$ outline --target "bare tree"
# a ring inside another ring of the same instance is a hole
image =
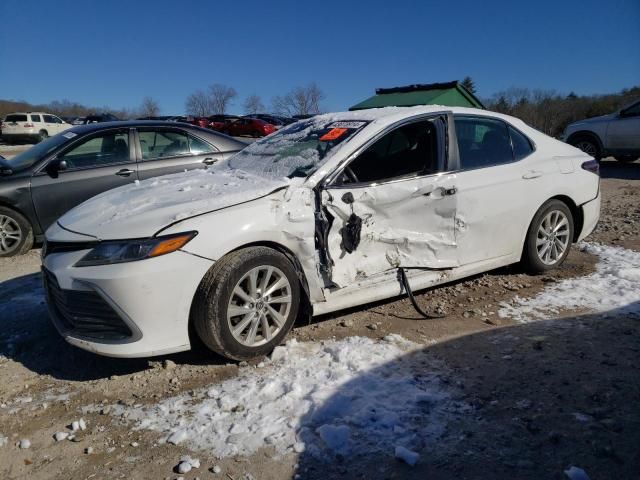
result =
[[[212,111],[212,107],[211,102],[209,96],[203,90],[198,90],[188,96],[185,103],[185,109],[187,114],[189,115],[201,117],[210,115]]]
[[[282,96],[277,96],[272,99],[272,107],[275,112],[286,116],[316,114],[321,112],[320,102],[326,97],[322,91],[315,82],[314,82],[305,87],[296,87],[288,93]]]
[[[159,105],[151,96],[146,96],[142,101],[139,111],[139,115],[142,117],[151,117],[159,115],[160,109]]]
[[[232,87],[220,84],[214,84],[209,87],[210,104],[214,114],[222,114],[226,113],[227,108],[231,105],[232,101],[237,95],[236,90]]]
[[[245,101],[243,105],[245,114],[254,114],[265,111],[265,107],[261,99],[258,95],[253,94],[248,96]]]

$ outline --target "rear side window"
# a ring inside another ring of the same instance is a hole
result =
[[[460,160],[461,169],[473,169],[504,164],[514,160],[508,128],[506,124],[499,120],[476,117],[455,117],[455,124]]]
[[[67,162],[68,168],[72,169],[104,166],[108,165],[128,162],[130,158],[129,151],[128,131],[121,131],[119,132],[109,132],[95,136],[70,149],[58,158]]]
[[[27,116],[25,113],[24,115],[18,114],[14,114],[10,115],[6,115],[5,122],[9,123],[10,122],[26,122],[27,120]]]
[[[31,121],[34,122],[41,122],[41,115],[31,114]]]
[[[189,143],[189,137],[185,134],[180,132],[161,130],[151,130],[147,131],[139,131],[139,138],[143,161],[163,158],[187,155],[191,154]]]
[[[511,140],[513,148],[513,152],[515,160],[519,160],[526,157],[533,152],[533,148],[528,138],[518,131],[511,127],[508,127]]]

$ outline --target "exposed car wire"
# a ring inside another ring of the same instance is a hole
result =
[[[405,272],[404,268],[398,267],[399,274],[402,285],[407,293],[408,297],[417,313],[421,315],[425,319],[429,319],[444,318],[444,315],[438,315],[426,313],[418,304],[411,289],[408,279]]]

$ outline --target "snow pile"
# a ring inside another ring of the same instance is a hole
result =
[[[508,304],[504,302],[498,314],[503,318],[511,318],[523,322],[546,318],[563,310],[582,309],[602,312],[617,309],[629,312],[640,313],[640,253],[619,247],[584,242],[581,247],[584,251],[598,256],[599,260],[594,273],[585,277],[566,279],[547,287],[537,296],[530,298],[517,297]]]
[[[272,444],[280,454],[287,451],[304,452],[320,459],[341,455],[381,453],[391,456],[400,454],[409,463],[418,460],[405,452],[423,449],[433,439],[440,435],[449,417],[464,407],[451,399],[440,380],[442,370],[435,371],[418,346],[396,335],[390,335],[380,342],[360,337],[320,343],[299,343],[294,340],[276,349],[263,368],[244,367],[237,377],[191,395],[172,398],[151,407],[128,407],[116,405],[111,412],[137,422],[136,428],[163,432],[165,441],[173,443],[184,442],[193,448],[210,452],[219,457],[251,453]]]

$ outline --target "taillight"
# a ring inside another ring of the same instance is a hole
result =
[[[34,126],[34,124],[32,123],[27,123],[23,125],[25,129],[26,128],[33,128]]]
[[[600,167],[599,162],[595,160],[585,161],[581,166],[582,168],[583,169],[597,175],[599,175]]]

